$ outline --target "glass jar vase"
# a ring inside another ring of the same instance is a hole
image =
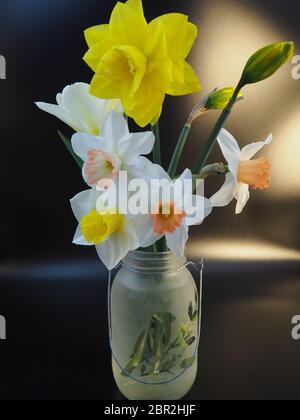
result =
[[[193,276],[188,268],[189,264],[194,269],[200,282],[200,292],[202,288],[202,264],[198,264],[195,271],[195,264],[190,263],[184,258],[177,258],[172,252],[162,253],[136,252],[129,253],[122,263],[113,280],[110,272],[109,318],[110,336],[114,377],[119,389],[124,396],[131,400],[179,400],[187,394],[193,385],[197,374],[197,355],[200,333],[201,299]]]

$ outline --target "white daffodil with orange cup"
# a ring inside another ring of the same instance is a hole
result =
[[[228,164],[229,171],[226,176],[226,180],[222,188],[214,195],[209,199],[214,207],[221,207],[226,206],[235,198],[237,201],[236,210],[236,214],[240,214],[249,200],[250,196],[249,191],[250,187],[256,190],[264,190],[270,188],[270,170],[271,166],[269,161],[266,157],[261,157],[257,159],[251,159],[265,146],[271,144],[274,137],[270,134],[266,141],[253,143],[246,146],[241,150],[237,142],[234,138],[227,130],[223,129],[218,137],[218,142],[225,158]]]

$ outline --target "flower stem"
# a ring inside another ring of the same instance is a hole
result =
[[[236,88],[230,101],[227,106],[223,111],[216,124],[203,150],[196,164],[194,173],[199,174],[202,170],[209,157],[219,135],[226,121],[229,116],[234,105],[238,98],[238,96],[242,87],[242,83],[240,81]]]
[[[191,124],[186,123],[184,126],[181,133],[175,150],[168,170],[168,173],[172,180],[175,177],[179,163],[180,160],[191,128]]]
[[[155,143],[153,151],[153,161],[155,164],[162,165],[161,151],[160,132],[159,126],[159,122],[155,123],[157,124],[151,126],[153,134],[154,134],[155,138]],[[158,241],[152,246],[152,252],[158,253],[159,252],[163,252],[168,250],[167,247],[165,238],[163,238]]]
[[[161,151],[160,132],[159,126],[159,122],[155,123],[157,124],[151,126],[153,134],[154,134],[155,138],[155,143],[153,151],[153,160],[155,164],[162,165]]]

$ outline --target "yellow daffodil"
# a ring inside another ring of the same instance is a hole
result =
[[[126,114],[134,119],[142,128],[149,123],[154,123],[159,119],[166,94],[173,95],[183,95],[201,91],[200,83],[193,69],[186,61],[198,33],[197,27],[188,21],[188,17],[181,14],[174,13],[161,16],[148,23],[145,18],[141,0],[129,0],[125,3],[118,2],[112,13],[109,24],[96,26],[85,30],[85,36],[89,49],[83,58],[95,73],[91,85],[91,94],[101,99],[121,99]]]

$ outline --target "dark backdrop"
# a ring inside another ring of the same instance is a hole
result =
[[[54,102],[56,94],[67,84],[78,81],[90,82],[92,73],[81,59],[86,49],[83,33],[85,28],[108,20],[115,1],[108,0],[42,0],[4,0],[1,4],[0,31],[0,53],[7,59],[7,80],[0,81],[0,111],[1,143],[0,166],[2,201],[0,213],[2,222],[0,252],[0,260],[7,261],[63,255],[79,256],[93,251],[72,247],[71,241],[76,223],[69,208],[68,199],[85,188],[78,170],[58,139],[57,130],[61,129],[67,134],[72,133],[56,119],[38,110],[33,103],[37,100]],[[259,85],[246,88],[245,101],[237,107],[227,126],[243,144],[262,139],[273,131],[276,141],[267,153],[273,161],[274,172],[273,189],[266,193],[256,193],[242,216],[234,217],[233,206],[216,211],[198,232],[204,237],[218,238],[224,236],[266,239],[280,244],[299,248],[299,211],[300,177],[298,159],[300,148],[299,98],[300,81],[293,81],[290,75],[292,66],[288,65],[277,76]],[[177,11],[189,14],[192,21],[198,23],[200,35],[190,58],[198,72],[204,88],[203,95],[216,86],[233,85],[238,78],[247,57],[257,48],[267,43],[285,39],[294,39],[298,51],[300,9],[297,0],[238,1],[234,0],[174,1],[157,2],[145,0],[144,5],[148,20],[164,12]],[[200,99],[198,95],[183,98],[168,98],[162,118],[163,153],[166,163],[190,108]],[[192,165],[217,116],[212,114],[195,124],[181,168]],[[214,192],[223,180],[219,179],[207,182],[207,194]],[[222,158],[217,149],[213,160]]]

